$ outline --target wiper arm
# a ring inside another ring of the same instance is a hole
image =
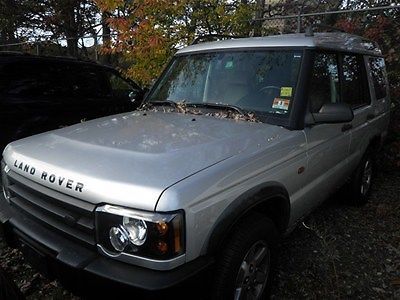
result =
[[[186,103],[186,106],[199,107],[212,108],[217,109],[221,109],[234,111],[242,115],[245,115],[245,112],[240,108],[234,105],[224,104],[201,102],[203,103]]]

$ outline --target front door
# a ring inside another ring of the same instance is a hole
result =
[[[347,162],[351,137],[349,124],[317,124],[304,129],[307,141],[307,152],[308,160],[306,172],[308,184],[304,189],[306,201],[309,203],[309,209],[311,209],[325,199],[343,179],[347,172]],[[310,113],[318,113],[323,105],[329,103],[337,103],[341,101],[340,96],[339,55],[335,53],[323,52],[316,52],[312,69],[312,74],[310,78],[308,93],[308,108]]]

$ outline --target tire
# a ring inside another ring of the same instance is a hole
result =
[[[212,299],[264,299],[268,292],[271,279],[271,272],[273,263],[275,259],[276,246],[278,238],[278,232],[273,222],[268,218],[259,214],[253,214],[244,219],[235,226],[231,234],[225,242],[218,257],[214,281],[214,287],[212,293]],[[260,257],[258,264],[254,261],[257,256]]]
[[[360,206],[366,204],[368,201],[374,176],[374,157],[372,151],[367,150],[354,173],[349,184],[348,202],[353,205]]]

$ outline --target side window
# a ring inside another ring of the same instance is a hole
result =
[[[105,83],[102,76],[101,69],[97,67],[76,65],[70,67],[70,71],[73,95],[80,97],[102,97],[107,96],[109,92],[106,87]]]
[[[343,102],[347,103],[354,109],[366,105],[370,104],[370,96],[366,74],[365,70],[365,66],[361,55],[344,55],[342,63],[343,69],[343,81],[342,85],[343,93]]]
[[[339,96],[340,94],[339,87],[340,86],[339,81],[337,55],[335,54],[320,53],[316,53],[313,66],[312,75],[310,79],[309,93],[308,97],[310,105],[310,111],[313,113],[319,112],[320,108],[327,103],[335,103],[339,102]]]
[[[60,96],[68,92],[68,87],[64,80],[58,77],[53,71],[50,64],[43,62],[23,62],[19,62],[7,64],[4,66],[0,76],[0,94],[22,98],[54,96]]]
[[[381,99],[386,97],[386,92],[387,90],[385,72],[385,66],[384,59],[382,58],[370,58],[369,61],[374,87],[375,91],[376,99]]]
[[[114,72],[106,72],[109,82],[113,95],[120,96],[124,96],[128,97],[129,93],[133,91],[139,91],[140,89],[124,79],[118,75],[113,73]]]

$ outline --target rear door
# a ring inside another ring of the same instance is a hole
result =
[[[351,123],[352,127],[351,132],[351,143],[349,153],[349,163],[352,169],[355,168],[371,138],[372,122],[375,117],[373,106],[372,106],[367,74],[366,69],[366,62],[363,55],[358,54],[344,53],[341,55],[342,77],[342,101],[350,105],[353,110],[354,118]]]

